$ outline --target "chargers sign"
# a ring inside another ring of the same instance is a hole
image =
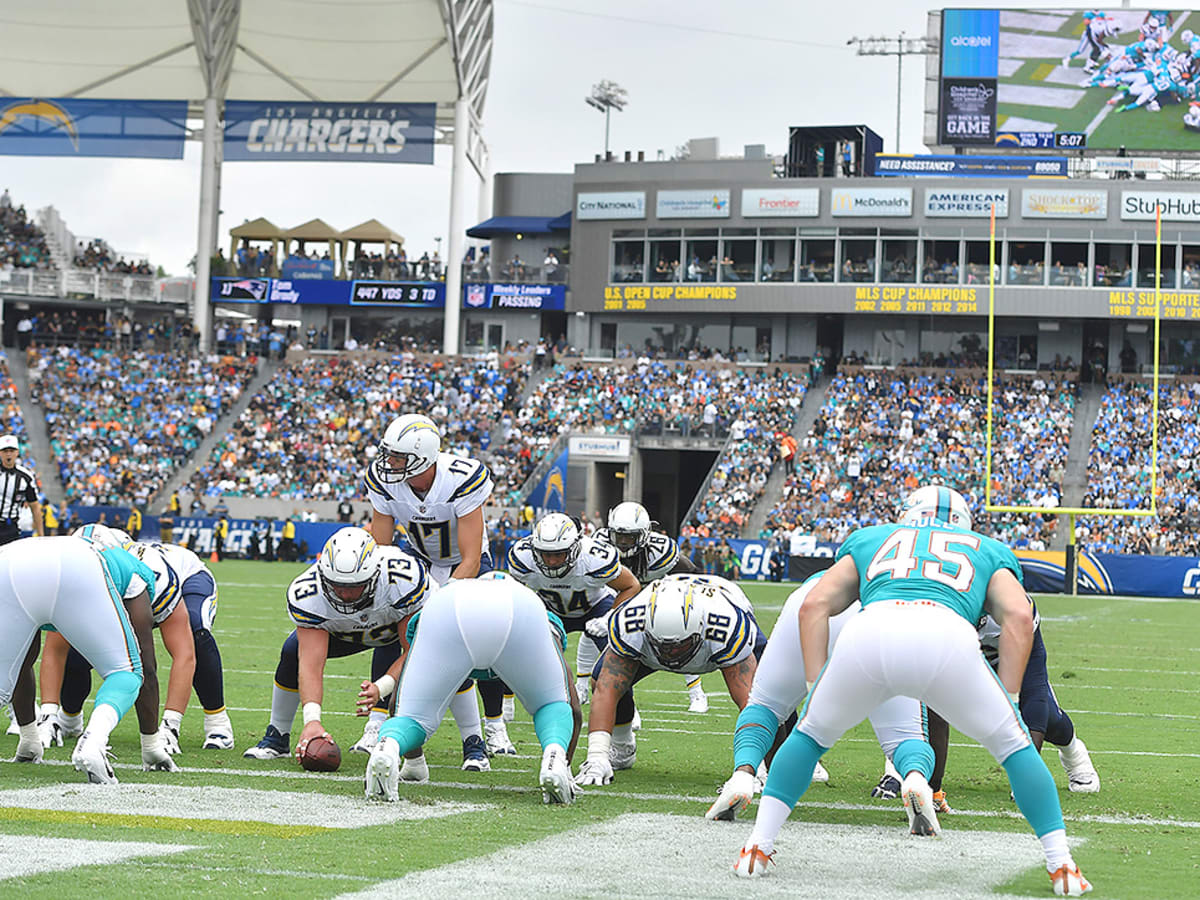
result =
[[[187,103],[183,101],[154,101],[0,97],[0,155],[127,157],[182,159],[186,134]]]
[[[311,103],[226,101],[225,109],[224,158],[228,161],[269,160],[382,162],[432,164],[436,103]]]

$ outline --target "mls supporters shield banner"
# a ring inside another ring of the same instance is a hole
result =
[[[228,101],[225,105],[224,159],[228,161],[270,160],[410,163],[432,165],[436,103],[317,103]]]

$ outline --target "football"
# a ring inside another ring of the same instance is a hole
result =
[[[320,772],[334,772],[340,767],[342,756],[339,746],[329,737],[318,736],[311,739],[306,746],[303,754],[300,758],[300,765],[305,771]]]

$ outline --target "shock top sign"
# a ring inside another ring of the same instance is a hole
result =
[[[224,158],[231,161],[266,160],[378,162],[432,164],[436,103],[395,104],[391,103],[312,103],[227,101],[225,107]]]

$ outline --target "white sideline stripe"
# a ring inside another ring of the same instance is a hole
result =
[[[171,854],[199,849],[195,846],[142,842],[125,842],[43,837],[30,835],[14,835],[0,834],[0,859],[4,860],[0,873],[0,880],[30,876],[53,871],[62,871],[87,865],[109,865],[138,857]],[[160,863],[169,867],[173,863]]]
[[[323,782],[362,784],[362,776],[331,773],[311,773],[292,768],[238,769],[223,767],[181,767],[179,772],[193,774],[216,774],[234,776],[266,777],[278,780],[315,780]],[[1065,821],[1115,825],[1148,825],[1200,829],[1200,821],[1194,821],[1136,816],[1113,816],[1063,813]],[[590,787],[581,789],[584,794],[595,792],[602,796],[639,801],[683,802],[710,805],[716,794],[706,796],[622,791],[606,787]],[[531,782],[528,786],[496,782],[486,774],[480,781],[431,781],[421,787],[513,793],[540,793],[540,786]],[[892,801],[868,804],[839,801],[801,800],[796,807],[816,809],[831,809],[899,815],[903,810]],[[974,810],[955,807],[954,816],[1022,820],[1020,811]],[[1200,756],[1200,754],[1167,754],[1147,752],[1129,752],[1124,755],[1147,756]],[[114,763],[114,770],[140,770],[139,765]],[[70,761],[44,760],[42,765],[69,766]],[[978,745],[951,743],[952,747],[984,749]],[[447,768],[458,770],[457,766],[432,764],[431,769]],[[861,742],[874,743],[862,738]],[[513,770],[514,775],[524,774]]]
[[[316,878],[362,882],[374,882],[374,877],[327,872],[317,872],[226,866],[207,864],[183,864],[172,862],[160,862],[144,861],[138,864],[140,868],[166,868],[174,870],[191,870],[203,872],[224,872],[304,879]]]
[[[749,830],[749,824],[715,825],[701,818],[656,814],[626,814],[607,821],[562,832],[482,856],[416,872],[345,896],[358,899],[418,896],[425,900],[459,900],[466,886],[478,886],[491,896],[554,897],[570,894],[592,897],[688,898],[711,896],[816,896],[833,900],[922,897],[944,900],[995,898],[990,889],[1039,864],[1042,854],[1033,835],[1004,832],[947,831],[941,840],[916,840],[902,827],[829,825],[794,822],[779,835],[776,871],[753,884],[753,892],[741,889],[729,868]],[[863,865],[863,858],[905,860],[903,865]],[[638,848],[643,865],[631,872],[630,861],[640,857]]]
[[[304,825],[343,829],[436,818],[484,810],[488,806],[453,802],[438,802],[428,805],[402,801],[396,804],[367,804],[362,799],[336,795],[322,796],[318,805],[310,794],[284,791],[208,786],[201,787],[163,784],[118,784],[99,790],[83,789],[76,783],[0,791],[0,807],[179,818],[262,822],[284,826]]]

